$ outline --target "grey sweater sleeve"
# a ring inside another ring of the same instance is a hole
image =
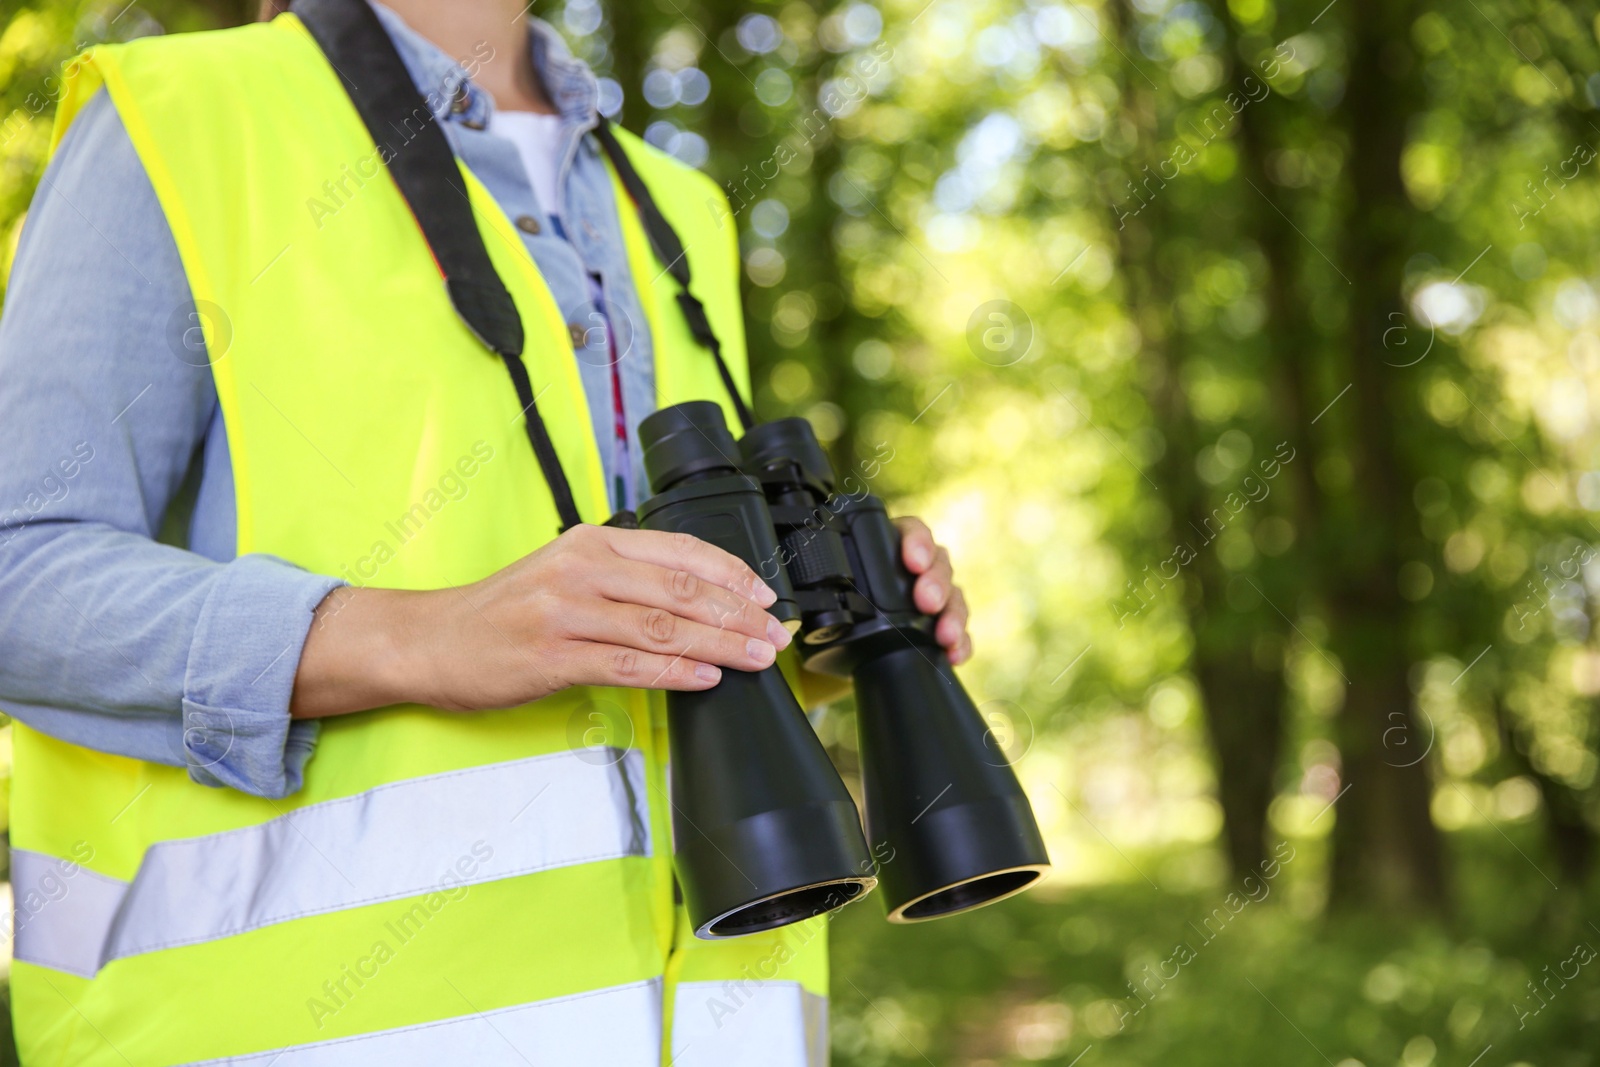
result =
[[[315,606],[340,582],[261,554],[232,558],[232,491],[214,385],[197,338],[195,307],[174,241],[147,175],[111,101],[102,92],[78,117],[42,179],[23,232],[0,322],[0,421],[6,445],[0,453],[0,710],[46,734],[93,749],[187,768],[195,782],[278,798],[298,790],[315,742],[315,723],[290,721],[287,704]],[[190,469],[204,470],[212,536],[195,539],[213,558],[153,540]]]

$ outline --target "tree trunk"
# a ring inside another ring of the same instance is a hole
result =
[[[1265,670],[1256,664],[1253,648],[1258,634],[1281,634],[1285,623],[1269,605],[1259,602],[1246,619],[1227,603],[1227,586],[1234,576],[1219,562],[1213,545],[1200,544],[1197,554],[1175,581],[1179,586],[1194,582],[1198,596],[1181,596],[1194,642],[1192,667],[1214,757],[1226,855],[1235,877],[1257,870],[1266,857],[1267,814],[1274,792],[1283,728],[1285,685],[1281,668]],[[1131,315],[1139,328],[1149,402],[1166,439],[1166,449],[1155,471],[1175,533],[1173,541],[1196,542],[1186,531],[1207,529],[1211,519],[1207,490],[1199,481],[1193,463],[1202,441],[1182,383],[1186,339],[1170,314],[1179,296],[1172,278],[1161,268],[1161,238],[1174,234],[1180,221],[1166,193],[1120,218],[1119,265],[1127,283]],[[1154,149],[1162,141],[1156,94],[1131,70],[1123,79],[1124,108],[1135,128],[1138,146],[1129,162],[1132,173],[1146,173],[1158,163]],[[1128,0],[1114,6],[1118,34],[1131,54],[1138,54]]]
[[[1271,355],[1270,383],[1277,427],[1299,460],[1289,470],[1294,486],[1292,512],[1300,547],[1296,554],[1304,575],[1316,586],[1318,575],[1305,564],[1316,564],[1315,542],[1321,532],[1319,498],[1315,476],[1319,455],[1310,423],[1317,409],[1308,410],[1317,351],[1324,344],[1311,324],[1301,285],[1298,254],[1307,250],[1287,217],[1262,198],[1276,195],[1276,187],[1267,174],[1266,160],[1274,141],[1273,116],[1278,109],[1304,106],[1270,91],[1263,99],[1243,108],[1239,115],[1239,172],[1250,188],[1244,192],[1251,235],[1268,267],[1261,287],[1265,308],[1263,330]],[[1226,34],[1223,85],[1244,85],[1244,78],[1255,78],[1271,89],[1260,69],[1239,53],[1240,26],[1227,0],[1213,0],[1213,13]]]
[[[1408,0],[1350,0],[1342,10],[1349,23],[1350,76],[1340,112],[1348,138],[1349,218],[1341,259],[1343,276],[1327,283],[1348,285],[1347,350],[1351,393],[1329,417],[1344,428],[1344,450],[1352,465],[1351,489],[1336,503],[1341,514],[1329,597],[1331,642],[1349,682],[1336,726],[1345,789],[1338,801],[1329,898],[1334,907],[1368,906],[1392,912],[1443,908],[1446,894],[1443,846],[1430,814],[1431,787],[1428,760],[1415,758],[1426,743],[1412,710],[1407,641],[1411,612],[1399,592],[1398,571],[1407,551],[1422,543],[1410,494],[1415,480],[1402,428],[1420,422],[1416,378],[1385,364],[1380,341],[1390,313],[1399,306],[1411,208],[1399,169],[1408,121],[1418,108],[1417,65],[1408,41],[1416,4]]]
[[[1442,907],[1445,899],[1442,846],[1430,812],[1431,785],[1426,758],[1411,764],[1426,744],[1426,731],[1419,733],[1410,709],[1411,694],[1404,663],[1349,669],[1351,678],[1336,729],[1346,787],[1337,803],[1330,883],[1330,905],[1341,910],[1359,907],[1402,913]]]
[[[1285,687],[1281,673],[1260,670],[1248,654],[1235,654],[1198,658],[1194,669],[1206,706],[1206,725],[1216,757],[1219,801],[1224,814],[1224,841],[1231,870],[1239,878],[1259,868],[1267,853],[1267,814],[1275,792],[1275,779],[1283,729]]]

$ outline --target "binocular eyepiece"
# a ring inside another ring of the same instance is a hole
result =
[[[776,665],[755,673],[728,670],[710,691],[668,694],[675,869],[696,934],[704,939],[769,930],[833,910],[882,885],[891,922],[912,922],[955,914],[1018,893],[1038,880],[1049,861],[1029,803],[933,635],[933,620],[914,607],[912,577],[901,561],[899,534],[880,500],[866,492],[836,493],[834,471],[808,422],[795,417],[762,424],[735,443],[718,404],[700,400],[660,410],[639,424],[645,469],[654,495],[637,510],[641,528],[692,533],[744,560],[779,594],[769,611],[795,632],[805,668],[854,681],[866,815],[866,838],[855,805]]]

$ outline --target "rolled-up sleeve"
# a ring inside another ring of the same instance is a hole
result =
[[[195,625],[183,686],[184,756],[196,781],[278,796],[298,788],[304,763],[310,756],[314,740],[310,722],[294,723],[287,714],[287,704],[313,612],[338,580],[286,569],[285,565],[267,556],[244,556],[220,568],[208,588]],[[259,625],[262,618],[275,621],[267,626]]]
[[[175,244],[136,152],[104,93],[81,113],[41,181],[22,235],[0,318],[0,421],[7,445],[0,455],[0,709],[39,731],[87,748],[187,768],[194,781],[276,798],[299,789],[318,734],[315,723],[291,721],[287,705],[315,608],[340,581],[262,554],[232,558],[232,482],[211,372],[193,346],[194,306]],[[193,495],[196,481],[209,529],[190,549],[156,541],[175,501]]]

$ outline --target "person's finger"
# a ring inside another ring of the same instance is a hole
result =
[[[605,529],[606,542],[618,555],[672,569],[688,571],[707,581],[753,600],[761,607],[768,607],[776,601],[777,595],[752,568],[730,553],[690,534],[655,531]]]
[[[925,523],[917,517],[902,517],[894,520],[902,535],[901,549],[903,561],[911,573],[919,575],[925,572],[936,559],[936,546],[931,532]]]
[[[575,685],[585,685],[689,691],[706,690],[721,681],[721,669],[685,654],[666,655],[596,642],[575,642],[566,657],[568,661],[567,675]]]
[[[925,613],[935,615],[943,611],[948,600],[953,583],[953,571],[947,550],[939,546],[936,550],[932,563],[917,579],[914,588],[914,598],[919,609]]]
[[[973,651],[973,646],[970,634],[964,630],[956,647],[949,650],[947,654],[952,665],[958,666],[970,659]]]
[[[947,649],[955,649],[965,634],[969,613],[964,594],[958,586],[952,592],[945,610],[939,617],[935,629],[935,636],[939,644]]]
[[[587,601],[573,605],[567,624],[567,632],[571,637],[663,655],[692,657],[695,661],[747,671],[758,671],[772,665],[776,657],[776,647],[767,640],[691,621],[664,609],[601,601]]]
[[[612,601],[668,610],[678,616],[706,625],[769,641],[781,650],[789,645],[792,639],[788,630],[763,608],[744,596],[715,585],[687,570],[677,570],[629,559],[620,559],[594,578],[596,592]]]

